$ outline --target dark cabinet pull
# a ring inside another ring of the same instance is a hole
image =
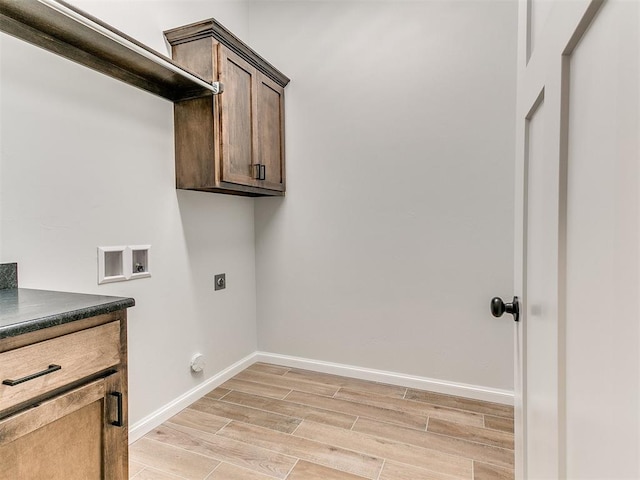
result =
[[[261,180],[266,180],[266,165],[262,164],[254,164],[252,165],[255,170],[254,177],[254,179]]]
[[[2,384],[10,386],[14,386],[31,380],[51,373],[61,369],[62,368],[60,365],[50,364],[48,368],[44,370],[24,377],[16,380],[5,379]]]
[[[111,422],[111,424],[118,427],[122,427],[124,425],[123,420],[123,396],[121,392],[113,392],[109,395],[116,397],[117,403],[117,419]]]

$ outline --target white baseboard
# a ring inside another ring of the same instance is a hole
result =
[[[459,383],[438,380],[386,371],[278,354],[256,351],[230,366],[184,394],[132,425],[129,430],[129,444],[134,442],[200,398],[255,362],[263,362],[349,377],[430,391],[486,401],[510,405],[514,405],[514,393],[510,391]]]
[[[197,400],[255,362],[256,351],[220,372],[184,394],[130,426],[129,431],[129,443],[131,444]]]
[[[509,405],[514,405],[514,395],[513,391],[504,390],[446,381],[380,370],[297,357],[257,351],[254,357],[254,362],[263,362],[304,369],[389,384],[475,399]]]

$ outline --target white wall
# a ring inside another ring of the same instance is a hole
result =
[[[254,203],[250,199],[175,190],[172,103],[79,66],[2,33],[0,90],[1,94],[0,262],[18,261],[20,286],[134,297],[137,305],[129,311],[130,418],[133,424],[256,349],[255,298]],[[95,2],[75,0],[75,4],[156,49],[166,54],[162,30],[213,16],[241,35],[247,35],[247,5],[243,2]],[[97,286],[97,245],[129,245],[151,244],[152,278]],[[202,376],[190,375],[189,360],[196,351],[206,354],[209,365]],[[229,287],[223,292],[213,292],[213,274],[226,271]]]
[[[489,315],[490,297],[512,295],[513,249],[513,172],[515,85],[516,1],[332,2],[261,1],[250,2],[250,38],[252,46],[291,78],[286,103],[288,192],[286,199],[263,199],[256,201],[256,259],[259,350],[502,389],[513,389],[513,327],[508,317],[498,320]]]

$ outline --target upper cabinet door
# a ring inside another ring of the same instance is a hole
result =
[[[257,136],[256,105],[257,101],[256,82],[257,72],[255,68],[220,43],[218,47],[219,79],[224,86],[224,93],[219,96],[219,101],[221,113],[220,121],[221,135],[221,143],[220,147],[222,163],[221,167],[221,181],[235,183],[246,185],[259,186],[259,173],[253,165],[258,147]]]
[[[284,168],[285,164],[284,151],[284,89],[259,71],[257,77],[257,108],[256,112],[258,139],[258,154],[255,160],[263,168],[261,186],[268,189],[285,191],[285,175]]]

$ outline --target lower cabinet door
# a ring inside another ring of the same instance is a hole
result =
[[[111,407],[111,395],[107,394],[106,379],[101,379],[65,393],[19,412],[0,421],[0,480],[34,480],[38,479],[57,480],[97,480],[105,478],[108,470],[106,453],[109,449],[106,444],[110,435],[105,435],[105,428],[115,428],[109,420],[111,411],[117,422],[117,406]]]

